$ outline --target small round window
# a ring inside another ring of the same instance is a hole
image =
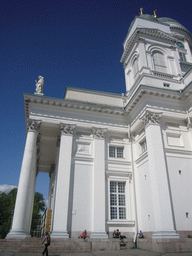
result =
[[[180,48],[184,48],[184,46],[181,42],[177,42],[177,46]]]

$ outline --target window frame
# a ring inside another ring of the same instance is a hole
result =
[[[119,146],[109,145],[108,152],[109,159],[110,158],[123,159],[124,157],[124,150],[125,150],[124,146]],[[118,152],[118,149],[122,149],[122,152]],[[114,152],[111,151],[110,149],[111,149],[114,148]],[[113,157],[112,155],[113,153]]]
[[[114,179],[110,180],[109,181],[109,211],[108,218],[109,220],[114,222],[119,221],[126,221],[128,219],[127,216],[128,211],[127,202],[127,181],[125,180]],[[112,218],[112,217],[111,209],[112,207],[117,209],[117,218]],[[117,203],[116,205],[111,204],[111,195],[116,195]],[[116,192],[111,192],[111,182],[116,183]],[[126,211],[124,211],[125,215],[125,218],[120,218],[120,208],[122,208]],[[119,183],[123,183],[124,185],[124,192],[119,192]],[[120,203],[119,196],[123,196],[124,194],[124,205],[121,205]]]
[[[181,62],[187,62],[186,57],[186,53],[179,51],[179,58]]]
[[[168,68],[166,60],[165,55],[164,53],[158,50],[154,50],[152,53],[153,62],[154,68],[155,71],[163,73],[167,73],[168,72]]]
[[[136,77],[137,73],[138,75],[139,69],[138,57],[139,59],[138,55],[137,57],[135,57],[132,63],[133,72],[133,76]]]
[[[141,154],[142,154],[147,151],[147,145],[146,138],[144,139],[139,142]]]

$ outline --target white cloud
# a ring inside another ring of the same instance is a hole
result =
[[[16,186],[4,184],[5,185],[0,185],[0,193],[4,192],[5,193],[9,193],[12,189],[17,188]]]

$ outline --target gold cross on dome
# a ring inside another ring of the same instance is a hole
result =
[[[143,8],[144,10],[143,6],[141,9],[140,7],[140,11],[139,15],[143,15]]]
[[[157,10],[152,11],[154,12],[153,16],[156,18],[158,18],[157,13],[156,15]]]

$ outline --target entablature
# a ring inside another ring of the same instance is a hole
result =
[[[62,108],[74,109],[78,109],[86,111],[96,112],[101,113],[105,113],[109,115],[125,116],[124,108],[110,106],[92,103],[86,103],[78,101],[67,100],[63,99],[59,99],[42,96],[38,96],[29,94],[24,94],[25,114],[27,120],[29,117],[29,103],[40,104],[40,105],[51,106],[49,107],[54,106]]]

